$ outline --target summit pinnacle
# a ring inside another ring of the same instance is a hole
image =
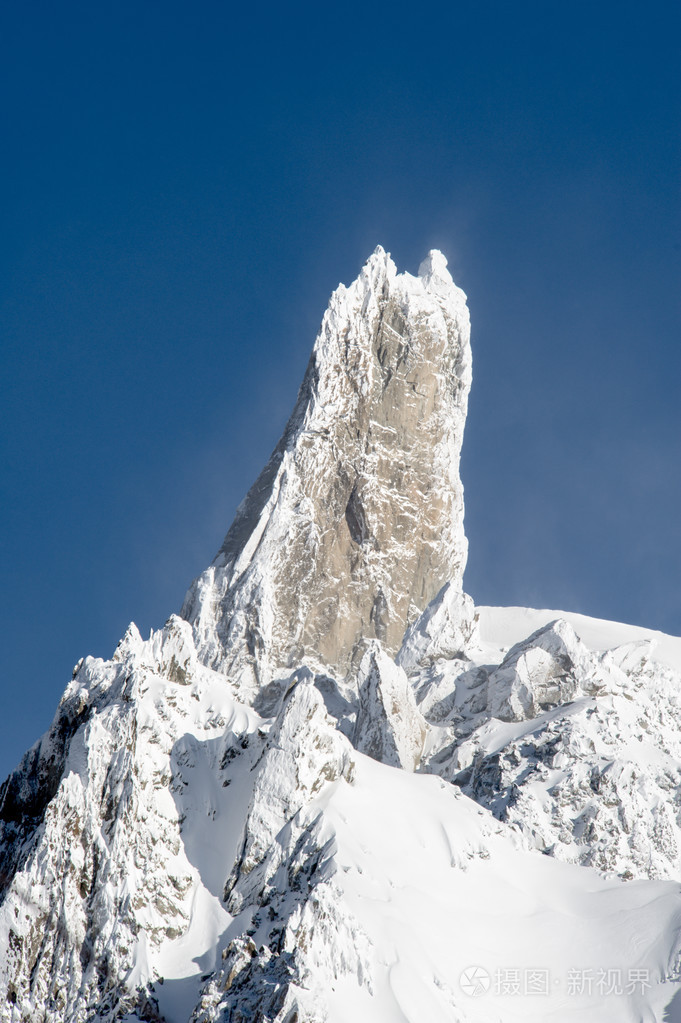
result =
[[[444,255],[432,250],[415,276],[397,272],[391,256],[378,246],[353,284],[336,288],[325,313],[297,401],[279,444],[241,505],[213,565],[192,584],[181,614],[193,625],[198,654],[206,664],[230,675],[244,698],[305,659],[343,679],[358,666],[369,639],[378,638],[391,655],[397,652],[405,630],[449,579],[459,590],[468,550],[463,528],[463,491],[459,476],[459,462],[471,377],[468,310],[464,293],[452,282]]]

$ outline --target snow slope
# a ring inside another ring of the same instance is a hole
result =
[[[364,1018],[382,1022],[407,1019],[412,1023],[446,1023],[453,1020],[549,1021],[580,1018],[591,1023],[628,1023],[657,1018],[678,987],[676,960],[681,920],[681,886],[670,882],[605,882],[595,872],[560,864],[539,854],[523,853],[481,810],[456,789],[437,780],[395,772],[378,764],[359,763],[355,789],[342,784],[330,796],[327,811],[335,829],[343,898],[374,948],[373,994],[342,981],[331,997],[330,1018],[341,1023]],[[477,965],[490,977],[490,989],[479,998],[467,994],[462,976]],[[600,971],[620,970],[623,992],[614,995],[596,984]],[[569,980],[589,970],[593,979],[593,995],[579,994]],[[625,991],[637,969],[653,983],[650,989]],[[524,994],[533,973],[537,993]]]

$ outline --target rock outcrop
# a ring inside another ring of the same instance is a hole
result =
[[[241,749],[260,722],[255,713],[234,703],[223,678],[197,664],[189,625],[175,616],[145,643],[131,625],[110,662],[88,657],[77,666],[49,733],[28,755],[0,792],[0,835],[6,872],[0,911],[0,1021],[58,1021],[115,1020],[130,1012],[145,1020],[158,1016],[148,987],[160,950],[187,932],[197,902],[209,920],[229,919],[220,905],[222,878],[217,887],[203,871],[187,821],[201,807],[202,843],[210,845],[211,823],[219,807],[206,780],[214,778],[218,798],[221,794],[220,765],[234,747]],[[205,783],[185,801],[185,791],[195,766]]]
[[[464,294],[454,285],[442,254],[432,251],[415,276],[397,272],[391,257],[378,247],[350,288],[340,285],[329,302],[297,402],[280,443],[243,502],[212,566],[193,583],[181,613],[192,623],[201,660],[235,680],[244,699],[252,700],[260,688],[304,661],[344,679],[358,667],[367,641],[376,637],[391,655],[398,650],[405,630],[447,581],[460,593],[467,549],[463,525],[463,498],[459,462],[471,375],[468,313]]]
[[[413,692],[404,670],[383,651],[378,641],[373,641],[361,662],[358,681],[359,693],[357,716],[353,740],[355,748],[382,763],[409,771],[415,771],[420,765],[427,734],[427,723],[418,710]]]
[[[652,639],[639,638],[633,628],[631,639],[611,648],[588,648],[566,619],[551,620],[507,651],[499,663],[485,663],[485,651],[475,636],[463,655],[445,642],[446,628],[436,630],[432,642],[415,644],[414,638],[428,632],[430,622],[443,615],[439,597],[408,632],[398,660],[406,665],[419,710],[430,724],[432,740],[422,768],[446,778],[522,836],[527,845],[559,859],[590,866],[623,878],[681,878],[681,819],[676,798],[681,788],[681,671],[655,659]],[[674,662],[681,666],[681,640],[666,639]],[[627,639],[627,626],[617,627]]]

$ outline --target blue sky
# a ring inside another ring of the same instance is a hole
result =
[[[75,661],[86,652],[108,657],[131,618],[146,632],[179,607],[186,587],[217,550],[236,506],[274,445],[290,410],[330,291],[340,281],[349,282],[378,242],[391,251],[399,266],[413,271],[429,247],[441,247],[469,300],[473,324],[474,382],[462,464],[470,554],[465,586],[478,603],[550,605],[681,633],[681,424],[680,21],[677,4],[481,3],[294,5],[198,3],[6,4],[0,23],[3,159],[0,165],[1,486],[3,656],[0,683],[0,774],[4,775],[48,725]]]

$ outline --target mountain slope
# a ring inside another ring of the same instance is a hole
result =
[[[87,657],[77,665],[50,729],[0,788],[0,1022],[9,1023],[162,1020],[168,1023],[317,1023],[548,1020],[626,1023],[679,1018],[681,946],[679,835],[681,640],[559,612],[475,607],[461,587],[466,555],[459,460],[471,374],[467,308],[439,253],[430,253],[416,277],[398,273],[390,257],[378,248],[353,284],[331,297],[293,413],[278,447],[243,503],[212,566],[191,587],[181,613],[144,641],[132,624],[109,662]]]
[[[679,878],[681,874],[681,815],[678,804],[681,776],[681,640],[650,631],[557,612],[482,608],[477,610],[480,640],[465,662],[442,655],[442,649],[421,649],[419,662],[408,661],[409,676],[421,710],[438,731],[438,738],[422,768],[448,779],[520,833],[530,846],[563,860],[592,866],[623,878]],[[531,623],[535,631],[513,643]],[[436,601],[424,618],[438,614]],[[575,628],[588,639],[588,645],[579,638]]]

